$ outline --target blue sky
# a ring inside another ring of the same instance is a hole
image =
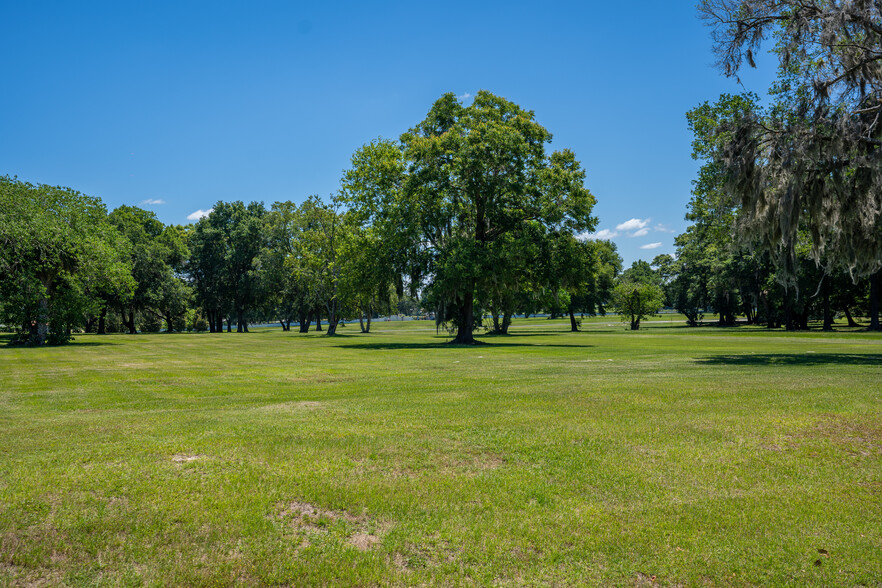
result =
[[[674,251],[673,238],[687,227],[683,218],[698,164],[692,160],[685,112],[699,103],[743,88],[714,69],[708,30],[698,18],[692,2],[359,2],[52,2],[0,0],[2,87],[0,94],[0,172],[36,183],[68,186],[102,199],[110,209],[126,203],[154,210],[165,223],[183,223],[218,200],[300,201],[312,194],[333,194],[355,148],[377,137],[395,138],[424,118],[433,101],[449,90],[463,97],[484,88],[534,111],[537,121],[555,135],[550,149],[571,148],[587,171],[586,185],[597,198],[598,229],[615,240],[626,263]],[[760,60],[760,70],[742,76],[744,87],[763,94],[774,74],[769,60]]]

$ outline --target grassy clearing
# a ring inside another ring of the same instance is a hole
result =
[[[492,344],[472,348],[450,347],[428,322],[377,323],[369,336],[348,325],[337,338],[265,330],[245,335],[81,336],[68,348],[0,348],[0,584],[143,585],[733,585],[881,585],[882,565],[882,337],[864,333],[772,334],[750,329],[687,329],[671,323],[650,323],[645,331],[629,333],[616,320],[586,321],[583,333],[567,334],[568,321],[518,321],[509,337],[484,338]]]

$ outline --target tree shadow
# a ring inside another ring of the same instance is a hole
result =
[[[40,349],[80,347],[93,347],[111,345],[116,344],[110,341],[77,341],[76,337],[71,341],[61,344],[46,344],[38,346],[34,346],[18,341],[14,336],[8,335],[0,335],[0,348],[13,349],[31,349],[35,350]]]
[[[476,345],[470,344],[455,344],[451,340],[428,342],[377,342],[372,341],[345,343],[334,346],[339,348],[375,350],[424,350],[429,349],[450,350],[473,349],[477,350],[484,349],[499,349],[521,347],[541,348],[545,347],[554,348],[585,348],[594,347],[594,345],[581,343],[575,344],[538,343],[522,342],[516,340],[521,337],[530,335],[509,335],[507,336],[495,336],[488,340],[484,338],[478,339]]]
[[[808,366],[833,365],[882,366],[882,354],[845,354],[819,353],[785,354],[718,355],[697,359],[696,363],[708,365],[757,366]]]

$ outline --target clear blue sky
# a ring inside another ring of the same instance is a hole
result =
[[[208,209],[218,200],[300,201],[311,194],[333,194],[355,148],[377,137],[395,138],[422,119],[435,99],[449,90],[463,97],[484,88],[534,111],[538,121],[554,134],[551,149],[571,148],[588,172],[586,184],[598,199],[599,228],[613,234],[626,263],[673,251],[673,237],[685,229],[684,213],[698,165],[690,159],[690,137],[684,115],[687,110],[724,92],[741,92],[741,86],[714,70],[708,29],[698,19],[692,2],[359,2],[53,2],[0,0],[2,83],[0,87],[0,172],[32,182],[68,186],[102,199],[110,209],[126,203],[152,209],[166,223],[186,223],[193,212]],[[774,72],[762,66],[741,79],[747,88],[763,94]]]

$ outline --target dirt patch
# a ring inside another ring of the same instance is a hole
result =
[[[392,527],[391,523],[376,520],[364,514],[356,515],[345,510],[326,509],[316,505],[300,501],[294,501],[279,505],[276,518],[287,522],[301,537],[301,548],[311,544],[310,537],[334,535],[360,551],[369,551],[381,543],[383,537]]]
[[[326,509],[304,502],[295,501],[285,504],[280,513],[280,517],[286,519],[291,519],[292,524],[301,527],[319,527],[322,520],[331,521],[343,520],[352,523],[364,522],[364,518],[355,516],[343,510],[334,510]]]
[[[656,577],[655,575],[638,572],[633,585],[635,586],[642,587],[657,586]]]
[[[64,585],[63,576],[60,572],[45,568],[29,568],[0,562],[0,579],[11,581],[10,585],[15,585],[26,586],[29,588],[38,588]]]
[[[176,463],[186,463],[198,460],[204,457],[200,455],[190,454],[177,454],[172,456],[172,461]]]
[[[506,462],[505,458],[491,453],[476,453],[463,456],[461,458],[452,460],[449,465],[456,469],[462,469],[467,471],[478,472],[494,470],[503,466]]]
[[[394,566],[403,572],[421,568],[434,568],[443,565],[453,563],[461,559],[461,550],[457,549],[446,540],[436,534],[426,537],[422,543],[409,545],[404,552],[396,552],[392,557],[392,562]]]
[[[380,537],[374,534],[366,533],[356,533],[348,538],[349,544],[361,551],[368,551],[380,542]]]

